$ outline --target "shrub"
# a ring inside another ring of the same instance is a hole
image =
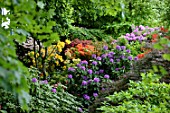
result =
[[[78,112],[79,108],[83,107],[82,106],[81,103],[77,102],[75,97],[72,95],[66,92],[63,87],[65,87],[61,84],[55,85],[56,86],[51,86],[49,85],[47,80],[45,80],[41,81],[36,78],[38,77],[37,74],[39,72],[34,69],[31,69],[32,75],[30,75],[34,78],[28,80],[29,82],[29,93],[31,96],[31,100],[29,104],[28,105],[29,107],[28,112],[37,113],[43,113],[41,112],[49,113],[54,112],[59,113],[63,113],[67,112],[72,113]],[[0,92],[0,96],[2,97],[0,100],[1,109],[0,111],[6,111],[10,113],[13,112],[13,113],[24,112],[21,108],[17,101],[11,93],[1,89]]]
[[[170,93],[170,85],[165,83],[159,83],[159,79],[161,76],[154,74],[149,73],[147,74],[141,74],[142,78],[142,82],[137,82],[130,81],[130,86],[128,90],[127,91],[115,92],[114,95],[109,95],[111,96],[105,97],[110,101],[108,102],[104,102],[104,106],[103,106],[97,109],[100,110],[101,110],[106,113],[115,112],[115,113],[120,112],[124,113],[127,112],[129,113],[134,112],[140,112],[145,113],[149,112],[154,113],[165,113],[170,112],[170,107],[169,103],[170,97],[169,91]]]
[[[97,96],[98,95],[98,91],[102,89],[101,84],[101,82],[107,82],[105,81],[112,82],[112,80],[117,80],[121,74],[129,70],[131,66],[131,62],[134,60],[137,60],[130,55],[130,50],[126,50],[126,47],[113,44],[112,43],[112,48],[109,48],[109,47],[105,45],[103,48],[102,54],[98,56],[95,54],[93,54],[91,60],[88,61],[84,60],[82,61],[74,67],[69,67],[68,69],[68,73],[67,78],[68,82],[67,84],[68,88],[67,90],[74,95],[79,97],[79,98],[86,106],[90,105]]]
[[[89,60],[91,57],[92,53],[96,52],[95,51],[95,47],[93,45],[91,40],[82,40],[77,39],[73,40],[68,46],[67,44],[65,55],[66,55],[68,59],[72,59],[79,58],[83,60]]]

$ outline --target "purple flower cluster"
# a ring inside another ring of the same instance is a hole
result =
[[[32,82],[35,82],[33,83],[37,82],[37,79],[36,78],[32,78]]]
[[[96,97],[99,95],[97,93],[93,93],[93,96]]]
[[[94,72],[90,69],[89,68],[87,72],[89,73],[87,74],[92,74]]]
[[[137,61],[138,59],[138,57],[134,57],[134,60]]]
[[[132,33],[127,33],[124,37],[129,41],[138,41],[136,40],[140,41],[145,40],[147,35],[148,35],[155,31],[158,31],[158,28],[149,28],[148,26],[144,26],[140,25],[141,26],[137,26],[136,29],[134,26],[134,29]]]
[[[69,66],[68,71],[70,71],[74,72],[76,70],[72,67],[70,67]]]
[[[97,63],[98,62],[94,61],[93,60],[92,65],[97,65]]]
[[[102,53],[101,58],[106,58],[107,56],[107,54],[103,54]]]
[[[83,97],[84,99],[89,100],[90,100],[90,96],[89,96],[86,94],[84,94]]]
[[[103,46],[104,51],[105,50],[108,50],[108,46]]]
[[[110,76],[106,74],[105,76],[104,74],[104,78],[109,79],[110,77]]]
[[[83,80],[81,85],[84,86],[86,86],[88,84],[87,81],[85,81]]]
[[[84,71],[86,70],[85,66],[81,66],[80,69]]]
[[[51,91],[54,93],[56,93],[56,89],[54,87]]]
[[[68,74],[68,78],[71,79],[72,79],[72,74]]]
[[[103,59],[102,58],[98,56],[96,59],[99,60]]]
[[[95,77],[93,81],[97,83],[100,82],[100,79]]]
[[[92,54],[92,58],[96,59],[96,54]]]
[[[101,69],[100,68],[99,73],[103,74],[105,72],[103,71],[105,70]]]
[[[86,64],[87,66],[88,62],[85,60],[83,61],[81,61],[80,64]]]
[[[128,56],[128,60],[132,60],[133,59],[132,56]]]

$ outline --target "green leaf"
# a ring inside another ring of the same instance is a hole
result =
[[[41,9],[43,9],[45,5],[42,1],[38,1],[37,4]]]
[[[166,60],[170,61],[170,54],[163,54],[163,58]]]
[[[162,45],[160,43],[156,43],[155,45],[154,43],[154,48],[159,50],[163,49]]]

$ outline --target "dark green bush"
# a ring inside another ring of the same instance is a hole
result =
[[[147,74],[141,74],[142,78],[142,81],[140,82],[136,82],[130,81],[130,86],[127,91],[115,92],[114,94],[107,97],[106,98],[110,101],[108,102],[104,102],[103,105],[105,105],[101,107],[97,110],[101,110],[105,113],[120,113],[118,112],[125,113],[149,113],[147,112],[154,113],[165,113],[170,112],[170,104],[169,106],[170,100],[170,85],[165,83],[160,83],[159,80],[162,77],[160,76],[155,74],[149,73]]]

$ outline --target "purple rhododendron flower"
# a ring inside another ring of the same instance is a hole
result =
[[[56,93],[56,89],[54,87],[51,91],[54,93]]]
[[[114,69],[117,71],[120,69],[118,68]]]
[[[106,54],[102,54],[101,57],[102,58],[106,58],[107,55]]]
[[[81,85],[84,86],[86,86],[87,85],[87,81],[85,81],[83,80]]]
[[[103,74],[101,73],[104,73],[104,71],[105,70],[101,69],[100,68],[99,73]]]
[[[113,63],[115,61],[112,59],[110,59],[110,62]]]
[[[121,46],[121,49],[124,50],[126,49],[126,46]]]
[[[98,60],[99,60],[103,59],[100,57],[95,58]]]
[[[132,60],[132,56],[128,56],[128,60]]]
[[[136,36],[134,35],[136,34],[132,33],[130,34],[132,38]]]
[[[104,46],[103,48],[104,50],[108,50],[108,46]]]
[[[92,74],[94,72],[90,69],[89,68],[87,72],[89,73],[87,74]]]
[[[125,69],[125,66],[122,66],[123,69]]]
[[[125,59],[125,56],[123,55],[120,56],[121,59]]]
[[[82,66],[79,68],[85,71],[86,68],[83,66]]]
[[[137,61],[138,59],[138,57],[134,57],[134,60]]]
[[[88,84],[89,84],[94,80],[88,80]]]
[[[96,71],[95,74],[100,74],[99,71]]]
[[[70,67],[69,66],[68,71],[70,71],[74,72],[76,70],[74,68]]]
[[[120,62],[120,59],[116,59],[117,62]]]
[[[128,33],[126,33],[126,36],[130,36],[130,34]]]
[[[37,82],[37,79],[36,78],[32,78],[32,82],[35,82],[33,83]]]
[[[68,78],[71,79],[72,79],[72,74],[68,74]]]
[[[82,63],[80,64],[86,64],[87,66],[88,62],[85,60],[80,62]]]
[[[110,55],[114,55],[116,53],[112,52],[109,52]]]
[[[92,62],[93,65],[97,65],[97,62],[95,61]]]
[[[145,27],[141,25],[139,26],[140,30],[143,30],[141,31],[145,30]]]
[[[109,79],[111,77],[107,74],[103,76],[105,77],[103,78]]]
[[[126,50],[127,54],[128,53],[132,52],[130,50]]]
[[[144,33],[143,36],[145,37],[147,34],[148,33]]]
[[[121,48],[118,44],[116,47],[117,50],[121,50]]]
[[[81,64],[77,64],[77,67],[81,67]]]
[[[97,93],[93,93],[93,96],[96,97],[99,95]]]
[[[156,30],[154,28],[150,28],[150,31],[153,32]]]
[[[92,54],[92,58],[96,59],[94,58],[96,58],[96,54]]]
[[[113,55],[111,54],[106,55],[109,57],[107,58],[113,58]]]
[[[139,29],[137,28],[132,32],[138,32]]]
[[[86,76],[81,77],[85,80],[87,80],[89,78]]]
[[[100,81],[100,79],[95,77],[93,81],[96,82],[96,83]]]
[[[82,108],[78,108],[79,113],[80,112],[83,112]]]
[[[90,96],[89,96],[86,94],[83,95],[84,99],[89,100],[90,100]]]

